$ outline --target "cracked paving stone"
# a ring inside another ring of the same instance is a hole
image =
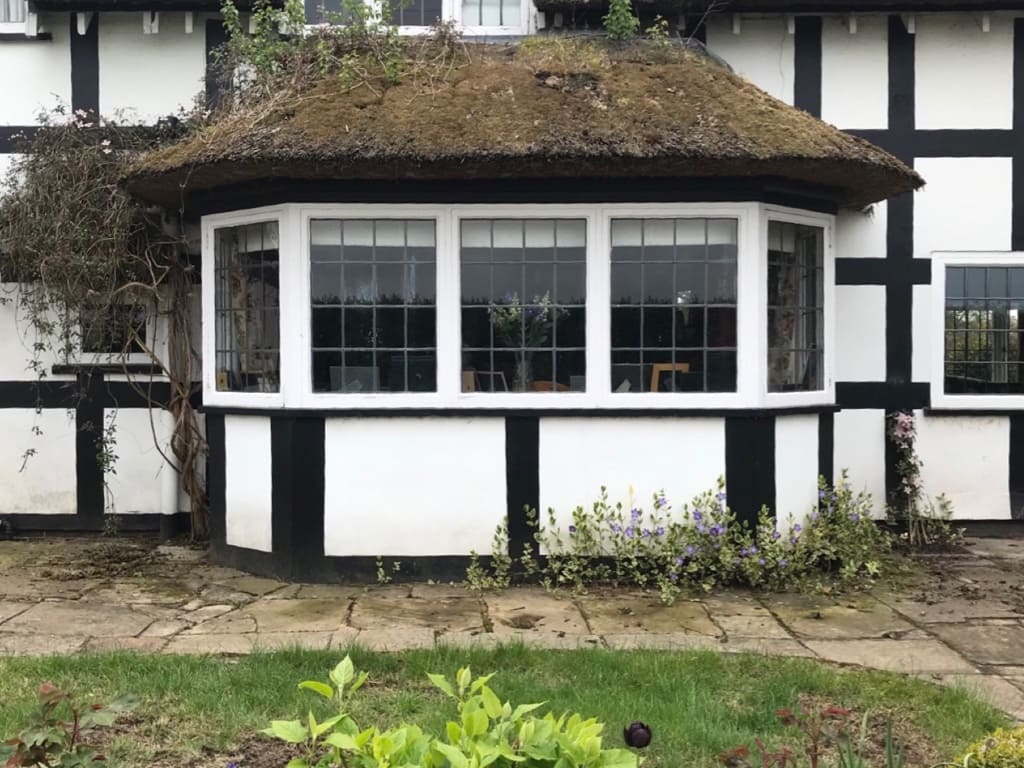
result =
[[[183,632],[183,634],[190,635],[213,634],[244,634],[256,632],[257,628],[256,620],[237,611],[233,611],[195,625]]]
[[[16,602],[4,600],[0,600],[0,625],[8,620],[32,607],[36,603],[28,602]]]
[[[1012,606],[1000,600],[990,599],[970,599],[959,597],[944,597],[930,601],[915,600],[896,597],[885,599],[886,603],[899,612],[913,621],[926,624],[935,623],[956,623],[969,619],[978,619],[995,618],[1008,619],[1017,618],[1021,616]]]
[[[188,628],[190,625],[186,622],[174,619],[164,619],[155,621],[140,634],[140,637],[147,637],[164,638],[172,636]]]
[[[933,633],[965,656],[976,663],[988,665],[1013,665],[1021,662],[1024,645],[1024,626],[1005,626],[982,622],[968,622],[970,623],[934,625],[930,628]]]
[[[861,639],[893,637],[912,632],[915,627],[886,605],[873,599],[861,599],[854,603],[844,603],[833,605],[823,605],[814,609],[798,608],[777,604],[773,606],[774,613],[791,632],[800,638],[829,639]]]
[[[752,597],[724,594],[708,597],[702,600],[711,617],[712,621],[722,629],[728,638],[753,638],[790,639],[791,635],[786,630],[767,609],[760,605]]]
[[[860,639],[856,640],[807,640],[804,644],[822,659],[838,663],[856,665],[869,668],[913,674],[918,673],[973,673],[977,671],[968,661],[935,639],[916,640]]]
[[[201,623],[220,616],[235,610],[235,606],[222,604],[213,604],[200,607],[193,610],[187,610],[187,605],[185,611],[179,614],[179,618],[183,619],[192,623]]]
[[[253,576],[244,576],[237,578],[228,580],[220,583],[223,587],[240,592],[245,593],[251,596],[261,597],[274,592],[288,585],[284,582],[276,580]]]
[[[382,598],[369,596],[357,598],[353,606],[349,622],[351,626],[361,629],[379,629],[409,627],[423,627],[452,632],[467,631],[482,628],[484,623],[480,600],[473,596],[445,597],[433,599],[415,598]]]
[[[591,634],[580,611],[571,600],[556,598],[540,589],[524,588],[488,596],[485,600],[494,633],[507,634],[524,631],[586,635]]]
[[[44,634],[20,635],[2,633],[0,637],[0,655],[31,656],[74,653],[83,647],[86,638],[60,635]]]
[[[345,625],[349,610],[349,601],[345,599],[297,599],[272,600],[260,599],[240,610],[239,615],[254,618],[259,633],[286,632],[297,630],[333,632]]]
[[[83,637],[96,636],[106,637],[117,636],[134,636],[143,631],[152,621],[149,617],[125,607],[104,604],[43,602],[34,606],[27,611],[3,623],[3,631],[7,633],[30,634],[51,634]]]
[[[659,633],[683,632],[716,637],[721,634],[700,602],[681,600],[665,606],[655,594],[613,594],[586,595],[577,599],[577,603],[593,633],[600,635],[644,632]]]

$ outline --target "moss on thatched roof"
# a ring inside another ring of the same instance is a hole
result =
[[[611,48],[599,41],[533,39],[514,46],[474,46],[442,73],[409,71],[397,86],[372,81],[353,87],[337,76],[323,78],[298,94],[276,96],[259,107],[230,113],[190,138],[146,156],[130,172],[126,184],[139,197],[163,204],[179,202],[181,194],[270,179],[418,179],[608,177],[771,177],[831,189],[839,205],[860,206],[920,187],[922,179],[893,156],[777,100],[703,56],[687,50],[650,51]]]

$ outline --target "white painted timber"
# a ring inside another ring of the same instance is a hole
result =
[[[43,43],[35,41],[15,42],[6,41],[0,44],[0,72],[4,73],[0,87],[0,125],[30,125],[36,123],[40,112],[51,110],[60,103],[71,105],[71,95],[69,25],[65,16],[62,23],[50,24],[48,28],[54,39]]]
[[[326,556],[397,556],[464,555],[474,550],[482,554],[490,553],[493,534],[506,515],[505,422],[500,418],[349,418],[327,420],[325,427],[325,500],[324,547]]]
[[[927,185],[915,194],[914,237],[914,256],[927,259],[933,251],[1004,251],[1010,248],[1012,212],[1012,160],[1008,158],[924,158],[915,161],[915,167],[926,180]]]
[[[4,437],[0,445],[0,515],[19,514],[74,514],[77,508],[76,487],[76,427],[74,414],[62,409],[45,410],[38,414],[32,409],[0,409],[0,432]],[[26,456],[28,451],[34,451],[34,455]]]
[[[884,286],[869,285],[865,286],[837,285],[835,289],[836,317],[836,377],[838,381],[884,381],[886,377],[886,290]]]
[[[886,16],[858,16],[857,34],[850,34],[848,18],[827,15],[823,18],[822,35],[822,119],[844,129],[885,129],[888,124],[888,23]]]
[[[709,50],[729,63],[736,72],[777,98],[789,104],[794,102],[794,37],[788,34],[785,20],[782,16],[769,18],[743,18],[741,34],[734,34],[728,18],[723,14],[714,14],[707,21],[707,38]]]
[[[272,491],[271,432],[269,418],[256,416],[226,416],[224,420],[225,436],[226,532],[226,541],[230,545],[268,552],[272,550],[272,520],[271,513]]]
[[[884,514],[886,496],[885,491],[884,439],[885,421],[884,410],[843,410],[834,415],[834,469],[837,478],[842,470],[848,470],[851,488],[855,491],[865,491],[872,495],[874,515]]]
[[[107,497],[107,511],[119,514],[134,514],[141,513],[166,514],[165,485],[170,476],[176,477],[176,471],[165,462],[158,448],[158,442],[164,452],[169,452],[169,442],[173,426],[170,415],[164,410],[131,409],[105,410],[105,425],[113,420],[114,452],[118,458],[114,466],[115,472],[106,475]]]
[[[630,509],[633,500],[650,511],[654,492],[664,491],[674,511],[714,485],[725,472],[725,437],[724,420],[720,418],[665,418],[626,419],[600,418],[576,419],[541,419],[539,453],[540,475],[540,504],[543,515],[552,508],[563,528],[569,524],[573,509],[578,506],[588,507],[599,497],[601,487],[605,485],[611,504],[620,501]]]
[[[982,32],[975,16],[964,14],[935,14],[919,16],[917,23],[915,55],[916,91],[915,102],[917,127],[923,129],[938,129],[1011,128],[1013,116],[1013,17],[1000,15],[992,18],[990,33]]]
[[[183,14],[169,13],[158,34],[144,34],[139,14],[102,14],[99,20],[99,64],[101,113],[110,116],[122,115],[128,119],[151,121],[192,106],[197,95],[202,91],[205,71],[205,34],[185,34]]]
[[[818,498],[817,474],[818,470],[818,415],[778,416],[775,421],[775,451],[776,518],[781,529],[788,530],[790,517],[795,522],[802,522],[816,505]]]
[[[953,504],[955,520],[983,519],[990,520],[1009,519],[1011,508],[1009,493],[1009,418],[1005,416],[954,417],[926,416],[916,412],[917,438],[916,447],[923,462],[922,477],[926,493],[933,497],[944,492]]]

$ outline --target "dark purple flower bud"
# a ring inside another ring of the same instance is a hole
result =
[[[711,527],[709,532],[714,536],[719,536],[723,534],[725,530],[721,524],[716,524]]]
[[[772,535],[772,540],[775,541],[779,540],[781,538],[781,534],[777,531],[774,531]]]
[[[571,524],[568,528],[568,533],[569,531],[570,535],[574,534],[578,531],[577,530],[576,526],[572,525]]]
[[[623,530],[622,529],[621,525],[617,523],[613,523],[612,525],[611,523],[611,530],[615,533],[619,533]]]
[[[635,721],[624,729],[624,739],[626,744],[631,747],[639,749],[643,749],[650,744],[652,737],[652,732],[649,726],[639,721]]]
[[[650,530],[645,528],[642,532],[642,537],[647,538],[651,537],[652,533]]]

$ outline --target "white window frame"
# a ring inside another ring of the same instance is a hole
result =
[[[84,350],[81,339],[78,346],[78,357],[83,365],[127,365],[154,364],[152,359],[146,352],[131,352],[124,354],[113,352],[88,352]],[[146,343],[154,352],[159,359],[166,360],[167,350],[166,339],[157,334],[166,329],[166,323],[158,323],[159,313],[158,307],[151,302],[147,302],[142,305],[145,311],[145,337]]]
[[[295,312],[285,312],[284,307],[294,305],[298,298],[296,294],[301,288],[294,269],[285,269],[285,263],[294,264],[299,257],[297,238],[292,235],[297,226],[294,220],[297,214],[294,206],[275,206],[204,217],[202,225],[202,247],[203,255],[201,265],[203,392],[203,403],[215,406],[235,406],[257,408],[280,408],[285,406],[285,390],[296,386],[294,381],[286,381],[286,377],[295,378],[296,334],[302,329],[295,327]],[[281,345],[279,362],[281,371],[279,391],[270,393],[221,391],[216,388],[215,269],[215,233],[218,229],[277,221],[279,242],[279,316]]]
[[[462,0],[442,0],[442,8],[441,21],[445,22],[452,21],[465,37],[515,37],[529,35],[535,31],[536,21],[532,0],[520,0],[520,16],[518,24],[494,26],[467,25],[462,22]],[[402,25],[397,27],[399,34],[405,36],[421,36],[433,34],[433,25],[421,26]],[[378,22],[384,25],[390,25],[390,19],[385,19],[383,14],[384,4],[378,0],[366,0]],[[311,29],[317,26],[307,24],[307,28]]]
[[[932,290],[930,339],[932,346],[930,387],[931,391],[930,401],[932,409],[980,410],[1014,410],[1024,408],[1024,394],[978,394],[946,394],[944,390],[945,378],[945,335],[946,267],[1024,267],[1024,252],[1006,252],[947,251],[932,253]]]
[[[761,210],[760,230],[761,256],[759,267],[761,326],[758,337],[762,347],[759,354],[757,371],[763,394],[762,406],[774,408],[798,407],[812,405],[830,405],[835,403],[835,381],[833,364],[835,344],[834,311],[835,303],[835,254],[834,250],[835,217],[827,214],[814,214],[803,210],[765,204]],[[806,225],[823,229],[824,286],[823,305],[824,326],[822,360],[823,389],[805,391],[783,392],[767,392],[768,359],[767,316],[767,253],[769,221]]]
[[[829,405],[834,404],[833,350],[835,218],[829,215],[751,203],[568,204],[288,204],[202,217],[202,331],[204,403],[213,406],[330,410],[447,409],[531,410],[536,409],[589,409],[702,410]],[[611,221],[630,218],[726,218],[737,219],[737,387],[735,392],[613,392],[611,388]],[[312,391],[310,220],[325,219],[431,219],[435,221],[436,272],[437,392],[316,393]],[[465,218],[582,219],[586,221],[586,392],[462,392],[460,221]],[[276,220],[279,228],[280,280],[281,387],[278,393],[224,392],[215,390],[214,233],[216,229]],[[767,224],[769,219],[822,227],[825,238],[825,348],[823,352],[824,389],[810,392],[767,393]]]

